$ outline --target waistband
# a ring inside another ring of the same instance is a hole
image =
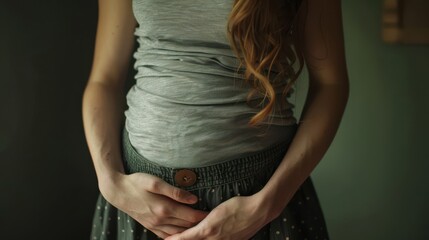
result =
[[[194,168],[174,168],[162,166],[147,159],[135,150],[129,139],[128,132],[124,126],[122,132],[123,164],[127,174],[138,172],[144,172],[161,178],[168,183],[188,190],[212,187],[229,183],[252,177],[262,172],[275,167],[281,162],[292,140],[292,138],[272,145],[263,150],[248,154],[241,157],[212,165]],[[189,170],[195,173],[197,180],[192,186],[180,186],[175,177],[177,173],[184,169]],[[294,128],[297,129],[298,125],[296,123]]]

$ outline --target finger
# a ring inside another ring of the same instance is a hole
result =
[[[162,220],[164,221],[157,223],[160,225],[172,225],[183,228],[188,228],[193,227],[196,223],[189,221],[184,220],[180,218],[172,217],[167,217]],[[143,221],[144,219],[141,215],[135,212],[127,212],[128,215],[132,218],[140,223],[140,224],[145,225]]]
[[[159,231],[163,232],[169,235],[172,235],[180,233],[188,229],[188,228],[173,226],[175,225],[160,225],[156,227],[156,230]]]
[[[164,239],[165,239],[170,236],[170,235],[164,232],[158,230],[152,229],[148,229],[151,231],[156,235],[161,238]]]
[[[164,196],[164,201],[160,200],[158,205],[153,207],[153,213],[158,216],[158,220],[167,218],[171,217],[184,220],[188,222],[195,223],[199,222],[206,217],[210,213],[203,211],[194,209],[186,205],[177,202]],[[164,221],[157,223],[164,223]]]
[[[198,232],[200,232],[198,226],[195,227],[191,228],[190,228],[186,230],[181,233],[169,236],[164,240],[189,240],[206,239]]]
[[[152,183],[149,187],[149,191],[155,193],[164,195],[176,201],[187,204],[192,204],[197,202],[198,200],[197,196],[194,195],[187,191],[177,187],[171,185],[159,178],[155,178]]]
[[[197,223],[189,221],[188,221],[181,218],[172,217],[168,217],[165,221],[165,224],[178,226],[179,227],[188,228],[192,227]]]
[[[198,210],[182,205],[178,205],[172,212],[172,216],[170,217],[176,217],[174,218],[182,219],[189,222],[195,223],[199,222],[205,218],[209,213],[204,211]]]

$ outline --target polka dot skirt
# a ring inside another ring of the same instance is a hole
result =
[[[247,196],[255,193],[262,189],[278,165],[287,150],[287,143],[281,143],[262,152],[209,167],[190,169],[199,177],[194,184],[183,188],[198,196],[200,200],[195,204],[190,206],[196,209],[207,211],[211,210],[221,203],[235,196]],[[251,239],[256,240],[328,240],[329,238],[325,221],[311,177],[308,177],[297,191],[291,200],[278,217],[259,230]],[[111,205],[100,193],[96,203],[90,240],[144,240],[161,239],[125,213]],[[124,167],[128,173],[139,172],[144,172],[158,176],[174,186],[181,187],[179,183],[174,179],[174,173],[177,173],[177,169],[172,169],[155,165],[137,153],[130,144],[126,130],[123,130],[123,151]]]
[[[296,193],[288,205],[283,211],[280,216],[264,227],[251,239],[258,240],[274,239],[299,240],[325,240],[329,239],[324,219],[310,179],[309,177]],[[90,239],[99,240],[135,240],[139,239],[144,240],[159,239],[156,235],[146,229],[125,213],[117,209],[106,201],[100,193],[98,200],[94,216],[91,237]],[[218,187],[211,189],[197,191],[200,197],[199,202],[203,203],[201,209],[207,210],[210,205],[212,209],[217,204],[231,197],[240,195],[243,189],[237,182],[228,186]]]

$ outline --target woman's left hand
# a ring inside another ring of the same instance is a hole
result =
[[[259,230],[273,219],[269,208],[270,204],[264,203],[261,197],[257,194],[249,196],[238,196],[230,198],[216,207],[200,222],[196,225],[180,233],[168,237],[164,240],[208,240],[212,239],[235,240],[248,240],[259,231]]]

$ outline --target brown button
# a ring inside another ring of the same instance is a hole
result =
[[[186,187],[194,185],[197,179],[196,173],[194,171],[187,169],[180,169],[182,170],[178,170],[175,174],[175,182],[180,186]]]

